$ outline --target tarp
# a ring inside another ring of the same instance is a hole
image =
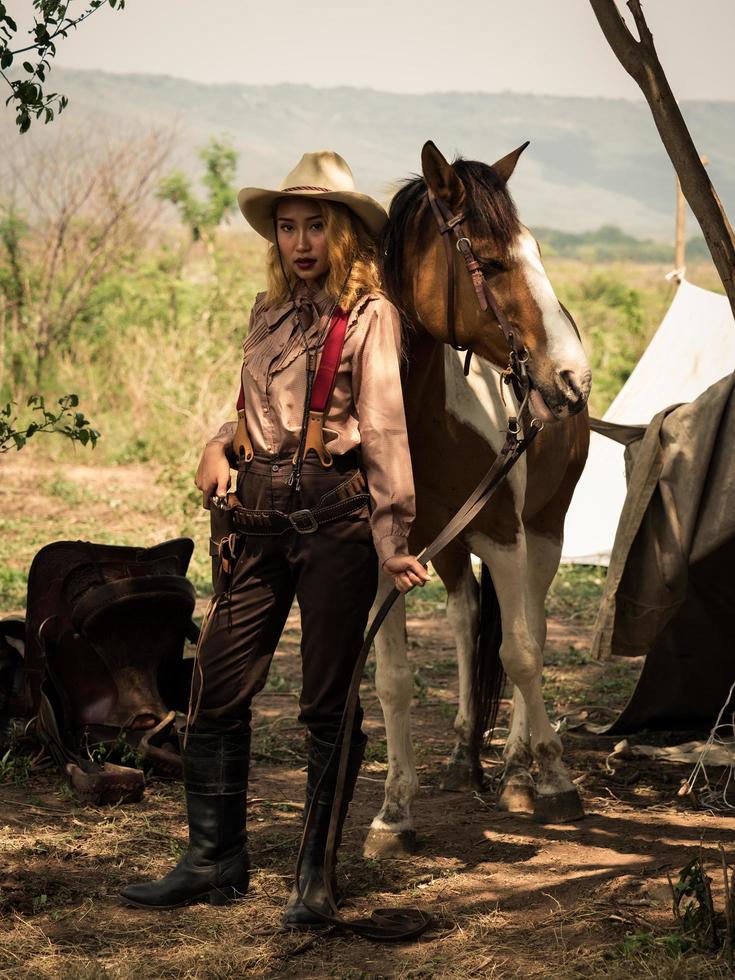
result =
[[[647,427],[641,441],[631,442],[626,451],[630,485],[618,526],[594,633],[592,655],[604,659],[612,655],[647,657],[635,693],[610,731],[625,732],[648,728],[689,729],[712,724],[735,677],[735,385],[735,376],[731,373],[688,404],[660,412]]]
[[[647,425],[657,413],[670,406],[694,400],[712,384],[735,369],[735,323],[726,297],[682,281],[658,330],[624,386],[604,416],[603,421],[629,425]],[[616,530],[626,497],[624,447],[593,431],[591,438],[589,457],[566,517],[562,561],[606,566],[609,562]]]

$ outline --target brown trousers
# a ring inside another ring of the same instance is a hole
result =
[[[205,627],[199,651],[199,668],[195,672],[194,703],[197,707],[194,723],[198,731],[246,732],[250,729],[252,699],[263,687],[295,595],[301,612],[302,685],[299,718],[315,736],[329,742],[335,741],[354,665],[361,647],[369,613],[377,588],[378,565],[367,508],[322,526],[315,533],[301,534],[292,529],[279,536],[245,536],[243,549],[233,571],[229,593],[220,600]],[[357,454],[334,458],[333,467],[326,469],[310,458],[304,462],[300,494],[294,495],[286,482],[291,472],[290,459],[257,456],[238,476],[237,493],[242,505],[252,509],[274,509],[287,512],[331,502],[335,490],[353,477],[358,467]],[[362,711],[358,706],[354,729],[356,738],[361,731]]]

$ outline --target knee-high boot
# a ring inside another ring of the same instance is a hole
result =
[[[126,903],[140,908],[167,909],[198,902],[222,905],[241,897],[247,892],[249,881],[249,862],[246,847],[246,796],[250,749],[250,734],[190,733],[182,750],[183,769],[189,830],[189,847],[181,861],[162,879],[127,886],[120,894]]]
[[[339,748],[333,753],[335,745],[320,740],[311,735],[308,761],[305,816],[308,811],[319,781],[326,769],[327,774],[315,804],[316,812],[305,846],[299,880],[302,893],[308,905],[328,914],[332,911],[327,895],[324,877],[324,859],[339,762]],[[337,828],[336,846],[340,845],[343,826],[353,794],[364,752],[367,739],[361,735],[361,740],[350,747],[343,800]],[[294,884],[283,918],[284,925],[291,928],[302,928],[324,924],[322,920],[309,909],[299,896],[298,888]],[[335,890],[332,882],[333,895]]]

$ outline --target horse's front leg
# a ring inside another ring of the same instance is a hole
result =
[[[376,664],[375,682],[384,717],[387,743],[388,771],[385,783],[385,796],[383,806],[373,820],[364,845],[364,854],[369,857],[383,857],[393,855],[414,853],[416,837],[410,808],[418,790],[418,786],[410,727],[410,706],[413,693],[413,675],[407,658],[405,600],[400,597],[387,617],[375,640]],[[392,588],[392,579],[382,574],[373,612],[377,610]]]
[[[539,769],[533,818],[546,822],[554,822],[576,819],[584,815],[579,796],[562,761],[562,742],[550,724],[542,697],[542,678],[543,656],[538,634],[538,607],[529,598],[529,573],[525,535],[513,546],[497,545],[484,535],[474,533],[471,537],[472,550],[485,561],[491,572],[500,604],[503,636],[500,654],[507,675],[518,689],[525,703],[532,755]]]
[[[545,601],[549,588],[558,569],[561,557],[562,543],[551,536],[538,534],[526,529],[526,541],[528,565],[527,609],[530,626],[543,654],[547,627]],[[535,754],[539,769],[536,782],[538,794],[534,811],[535,818],[544,822],[579,819],[585,815],[578,791],[570,781],[568,772],[562,761],[560,752]]]
[[[504,770],[498,794],[499,807],[510,812],[533,812],[535,803],[535,785],[531,770],[533,763],[528,715],[525,702],[518,688],[514,687],[511,727],[504,751]],[[527,614],[530,629],[543,654],[546,638],[545,597],[558,569],[561,553],[561,543],[545,535],[536,535],[526,529],[527,585]],[[541,782],[545,781],[542,773]]]

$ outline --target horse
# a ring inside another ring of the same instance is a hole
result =
[[[490,502],[457,538],[434,558],[433,566],[447,590],[447,614],[456,641],[460,698],[454,725],[456,741],[442,787],[451,790],[482,787],[481,749],[486,728],[493,725],[505,673],[513,685],[512,716],[499,792],[499,807],[514,812],[531,812],[541,823],[575,819],[584,815],[580,797],[562,761],[562,742],[550,723],[542,697],[543,649],[546,635],[545,598],[560,562],[564,517],[588,452],[589,424],[586,406],[591,386],[591,372],[573,319],[558,301],[543,266],[538,243],[522,223],[506,186],[527,143],[491,165],[459,158],[450,164],[431,140],[421,150],[423,176],[407,180],[392,200],[382,251],[384,289],[401,314],[404,353],[403,392],[416,495],[416,519],[408,542],[412,554],[418,554],[440,531],[466,499],[501,450],[510,414],[542,429]],[[385,721],[388,763],[384,802],[368,832],[364,852],[371,857],[414,851],[416,836],[410,807],[418,791],[409,715],[414,680],[406,655],[405,603],[397,603],[377,637],[375,682]],[[518,339],[531,390],[520,407],[512,388],[508,342]],[[374,607],[378,608],[392,586],[384,575]],[[471,555],[482,560],[481,584],[472,571]],[[479,290],[487,287],[491,305],[478,303]],[[444,248],[454,230],[457,248]],[[462,364],[471,353],[465,378]]]

